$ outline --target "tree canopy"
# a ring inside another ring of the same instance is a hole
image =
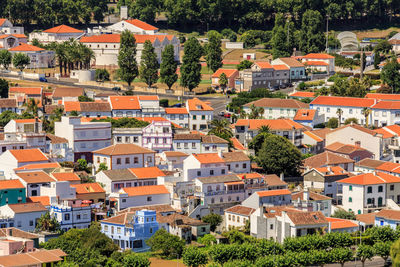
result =
[[[120,35],[120,48],[118,56],[118,67],[119,65],[118,75],[120,79],[128,83],[128,87],[130,87],[132,83],[138,74],[138,68],[136,60],[136,41],[133,35],[130,31],[126,30]]]
[[[201,80],[201,70],[200,57],[202,56],[203,50],[199,42],[195,37],[191,37],[185,42],[184,53],[181,69],[180,68],[181,73],[181,77],[180,82],[183,87],[187,88],[191,91],[198,86]]]

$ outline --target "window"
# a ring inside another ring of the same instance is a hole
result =
[[[66,214],[64,214],[64,220],[70,220],[70,214],[68,213]]]
[[[270,224],[270,230],[273,230],[274,226],[273,224]]]
[[[29,222],[29,226],[33,226],[33,220],[30,220]]]
[[[330,112],[330,108],[328,107],[327,106],[326,112],[330,113],[328,112]]]
[[[97,157],[97,163],[100,163],[100,157]]]
[[[134,157],[134,163],[137,164],[139,163],[139,161],[138,157]]]
[[[108,231],[108,225],[105,225],[104,227],[104,231]]]
[[[390,185],[390,191],[393,191],[394,189],[394,185]]]
[[[192,143],[192,148],[196,148],[196,143]]]
[[[133,142],[136,143],[138,142],[138,137],[133,137]]]
[[[349,201],[351,204],[352,200],[352,197],[349,197]]]
[[[125,143],[130,143],[130,138],[131,137],[127,136],[125,138]]]
[[[121,163],[121,158],[117,158],[117,163],[115,164],[120,165]]]
[[[367,193],[372,193],[372,186],[368,186],[370,187],[367,187]]]
[[[193,115],[192,118],[194,120],[196,120],[196,115]]]
[[[210,147],[209,146],[205,146],[205,151],[209,151],[210,149]]]
[[[205,114],[204,116],[203,114],[201,117],[202,120],[205,120],[206,118]]]
[[[147,199],[148,202],[152,201],[152,197],[150,196],[148,196]]]
[[[378,192],[383,192],[383,186],[382,185],[378,187]]]
[[[126,158],[125,159],[125,164],[129,164],[130,162],[130,158],[128,157]]]
[[[188,143],[184,143],[184,148],[187,149],[188,147]]]
[[[214,170],[210,170],[210,175],[214,175]]]
[[[353,191],[353,189],[352,185],[349,185],[349,191]]]
[[[147,157],[147,162],[151,163],[152,161],[152,157],[150,156]]]
[[[181,147],[181,143],[176,143],[177,148],[180,148]]]
[[[81,215],[79,214],[77,214],[76,217],[77,220],[80,220],[81,219]]]
[[[122,199],[122,202],[125,203],[126,201],[126,199]]]
[[[149,232],[151,235],[153,232],[153,228],[150,227]]]
[[[245,168],[247,168],[247,164],[245,163],[243,163],[242,167]]]
[[[225,169],[222,169],[221,172],[221,174],[225,174]]]
[[[201,171],[197,171],[197,176],[201,176]]]
[[[349,109],[349,114],[353,114],[353,110],[351,109]]]

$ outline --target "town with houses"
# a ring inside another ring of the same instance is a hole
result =
[[[344,69],[332,52],[326,51],[262,58],[256,52],[243,49],[243,42],[224,42],[225,52],[240,51],[241,62],[227,61],[209,75],[209,86],[216,94],[200,94],[173,86],[159,91],[137,86],[96,81],[97,69],[114,70],[120,65],[124,34],[129,33],[137,43],[134,59],[141,68],[148,59],[146,47],[151,44],[157,64],[163,64],[163,51],[170,47],[173,61],[184,65],[184,51],[190,39],[184,41],[178,35],[167,33],[144,21],[127,17],[105,27],[77,28],[63,24],[48,29],[29,32],[6,18],[0,20],[0,74],[6,89],[0,83],[0,266],[176,266],[317,266],[351,263],[357,266],[399,266],[400,262],[400,209],[400,94],[395,92],[400,86],[385,82],[369,86],[363,95],[333,93]],[[60,52],[48,48],[52,45],[73,42],[92,51],[87,70],[73,67],[68,77],[63,76]],[[113,249],[102,263],[91,263],[88,254],[73,256],[71,239],[104,237]],[[358,50],[374,42],[359,43],[349,31],[338,35],[342,50],[336,52],[341,58],[353,60],[361,57],[366,69],[372,69],[379,52]],[[273,246],[280,250],[247,258],[238,252],[224,260],[215,251],[237,244],[244,246],[247,242],[271,251]],[[128,251],[151,258],[148,263],[131,263],[114,253]],[[317,245],[306,250],[300,244],[308,239],[330,240],[321,254]],[[324,259],[288,261],[293,252],[323,255]],[[400,51],[400,32],[388,39],[393,55]],[[352,81],[368,74],[362,69],[343,80],[349,89]],[[383,76],[391,61],[388,56],[375,70]],[[14,58],[8,65],[2,61],[1,51],[8,51]],[[20,69],[15,57],[26,55],[29,61]],[[336,237],[350,240],[350,244],[334,246]],[[243,69],[228,67],[245,61],[250,63]],[[184,247],[179,253],[174,243],[161,239],[168,238]],[[47,75],[45,69],[62,71]],[[75,257],[82,257],[86,262],[74,262]],[[165,257],[155,260],[158,251]],[[183,66],[172,74],[185,71]],[[400,66],[398,57],[393,63]],[[212,43],[209,36],[204,43]]]

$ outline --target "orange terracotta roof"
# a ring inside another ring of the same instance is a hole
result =
[[[161,42],[164,38],[161,39],[160,35],[140,35],[136,34],[134,36],[137,44],[138,43],[145,43],[145,41],[149,40],[152,44],[157,40]]]
[[[187,112],[186,108],[165,108],[165,113],[168,114],[188,114],[188,110]]]
[[[378,217],[387,219],[391,220],[400,221],[400,210],[394,210],[384,209],[380,211],[376,213],[375,212],[375,217]]]
[[[151,25],[147,23],[137,19],[132,19],[130,20],[125,20],[125,22],[129,23],[141,29],[146,30],[158,30],[158,28]]]
[[[29,172],[22,172],[15,174],[27,183],[29,184],[38,183],[47,183],[56,181],[53,178],[43,171],[33,171]]]
[[[268,68],[272,69],[273,68],[271,64],[268,62],[263,61],[260,61],[253,63],[257,65],[262,69],[264,69]]]
[[[40,87],[10,87],[9,89],[9,93],[23,93],[27,95],[41,95],[42,93],[42,88]]]
[[[25,52],[25,51],[29,52],[33,51],[31,52],[45,51],[45,49],[31,45],[25,43],[21,43],[19,46],[15,47],[9,49],[9,51],[18,51]]]
[[[317,142],[322,142],[323,140],[323,139],[313,133],[314,132],[308,131],[304,131],[303,133],[311,138]]]
[[[51,162],[47,163],[43,163],[33,164],[28,164],[18,168],[14,169],[15,170],[29,170],[40,169],[53,168],[57,168],[61,167],[59,163],[57,162]]]
[[[344,144],[339,142],[335,142],[325,147],[325,151],[326,150],[334,152],[341,154],[346,154],[348,155],[356,151],[360,151],[369,152],[369,151],[361,147],[354,145],[348,144]],[[372,155],[374,154],[370,152],[371,156]]]
[[[0,256],[0,266],[6,267],[25,266],[38,266],[51,265],[49,264],[63,261],[63,257],[67,255],[59,249],[55,250],[36,250],[33,252],[22,253],[3,256]],[[58,253],[60,250],[63,254]]]
[[[303,58],[310,59],[332,59],[335,57],[330,55],[329,54],[321,53],[310,53],[303,57]]]
[[[81,111],[80,102],[72,101],[65,101],[64,104],[64,110],[65,112],[78,111],[78,112]]]
[[[58,181],[81,181],[81,180],[77,174],[73,172],[62,172],[57,173],[52,173],[51,175]]]
[[[362,185],[372,185],[376,184],[395,183],[400,183],[400,177],[397,177],[386,173],[380,172],[375,174],[374,173],[370,173],[362,174],[354,176],[340,180],[336,181],[339,183],[353,184]]]
[[[219,153],[211,153],[197,154],[193,153],[192,155],[202,164],[222,163],[225,163],[224,159],[221,158],[218,154]]]
[[[312,109],[301,109],[297,110],[296,114],[293,120],[296,121],[296,120],[303,121],[312,121],[314,119],[316,112],[316,110]]]
[[[377,109],[392,110],[396,110],[400,109],[400,101],[379,101],[379,102],[372,106],[371,109]]]
[[[347,171],[346,171],[342,168],[339,166],[333,166],[331,167],[327,167],[313,168],[317,171],[321,173],[326,176],[333,175],[340,175],[347,174]]]
[[[141,154],[153,154],[156,152],[149,149],[133,144],[117,144],[94,151],[93,150],[93,154],[99,154],[112,156],[116,155],[120,155]]]
[[[212,76],[212,78],[218,78],[220,77],[223,72],[227,77],[228,78],[232,77],[234,75],[238,74],[238,70],[234,69],[225,69],[221,68],[217,70]]]
[[[375,217],[376,213],[367,213],[363,214],[357,214],[356,217],[357,220],[365,224],[366,225],[374,225],[375,223]]]
[[[393,132],[397,135],[400,136],[400,126],[396,124],[394,125],[385,126],[383,129],[386,129],[387,131],[387,129]]]
[[[16,189],[25,188],[23,184],[17,179],[14,179],[10,180],[0,180],[0,190],[9,189]]]
[[[78,194],[82,194],[99,193],[105,193],[105,190],[97,183],[86,183],[84,184],[72,184],[69,186],[76,188],[76,193]]]
[[[262,126],[269,126],[271,131],[280,130],[285,130],[302,129],[306,130],[306,128],[302,125],[289,119],[240,119],[236,122],[235,126],[248,126],[249,130],[256,130],[260,128]]]
[[[24,34],[2,34],[4,35],[0,35],[0,39],[3,39],[11,36],[17,38],[26,38],[28,37]]]
[[[237,205],[224,210],[226,211],[225,212],[237,214],[245,216],[249,216],[256,211],[255,210],[255,209],[248,207],[246,207],[241,205]]]
[[[383,139],[390,138],[394,137],[396,135],[386,130],[384,129],[386,128],[380,128],[378,129],[374,129],[375,132],[379,134],[382,134],[383,138]]]
[[[187,100],[188,106],[189,111],[213,111],[214,109],[206,103],[197,98],[192,98],[194,99],[189,99]]]
[[[315,96],[315,92],[302,91],[298,91],[293,93],[292,93],[288,96],[295,97],[310,98],[314,98]]]
[[[112,109],[115,110],[139,110],[141,109],[139,101],[137,96],[110,96],[109,98],[111,103]]]
[[[329,64],[323,61],[308,61],[303,63],[307,66],[328,66]]]
[[[224,182],[225,185],[233,185],[240,184],[244,184],[244,182],[242,181],[231,181],[227,182]]]
[[[368,94],[364,97],[367,98],[373,99],[386,100],[400,100],[400,94],[392,94],[374,93],[366,93]]]
[[[358,229],[358,224],[349,220],[336,218],[328,217],[326,217],[326,219],[329,223],[330,221],[330,228],[333,230],[338,229],[353,228],[357,227]]]
[[[48,196],[33,196],[29,197],[25,200],[29,203],[30,202],[38,203],[38,202],[42,204],[44,206],[50,206],[50,197]]]
[[[37,149],[31,149],[13,150],[9,150],[11,154],[15,157],[17,161],[21,163],[26,162],[49,161],[48,160],[48,159],[43,153],[41,150],[36,148]]]
[[[163,153],[168,157],[188,157],[189,155],[183,152],[177,151],[164,151]]]
[[[120,43],[120,35],[118,34],[100,34],[102,35],[85,36],[80,39],[80,42],[83,43]]]
[[[359,98],[348,97],[328,96],[319,96],[313,100],[310,104],[311,105],[320,105],[337,106],[358,107],[370,107],[375,104],[375,99]]]
[[[342,129],[350,127],[354,129],[358,130],[371,135],[373,136],[377,136],[379,134],[374,131],[370,129],[369,129],[357,124],[347,124],[333,130],[330,132],[340,131]]]
[[[14,211],[16,213],[20,213],[39,212],[44,212],[48,210],[39,202],[32,202],[30,203],[26,203],[10,204],[8,205],[10,209]]]
[[[278,58],[283,62],[288,66],[291,67],[304,67],[304,65],[299,61],[291,57],[285,57],[281,58]]]
[[[273,70],[289,70],[289,66],[288,68],[287,66],[282,64],[283,65],[273,65],[271,66],[275,69]]]
[[[263,178],[263,176],[261,174],[254,172],[253,173],[249,173],[237,174],[238,177],[242,179],[256,179]]]
[[[308,192],[309,196],[309,199],[307,200],[312,201],[329,200],[333,199],[332,198],[327,196],[310,191]],[[292,196],[292,200],[295,201],[299,199],[303,201],[305,200],[304,195],[304,191],[298,191],[300,192],[293,193]]]
[[[159,97],[156,95],[138,95],[139,100],[144,101],[159,101]]]
[[[53,96],[52,94],[53,99],[57,98],[70,97],[78,97],[82,95],[84,95],[84,90],[83,88],[73,87],[57,87],[53,92]],[[60,102],[59,104],[61,104]]]
[[[13,120],[17,123],[35,123],[35,119],[15,119]]]
[[[0,26],[2,26],[7,20],[8,19],[2,18],[0,20]]]
[[[395,169],[399,168],[400,166],[400,164],[399,163],[389,162],[385,162],[375,168],[377,170],[391,172]]]
[[[160,176],[166,176],[164,172],[159,169],[160,168],[153,166],[155,167],[132,168],[129,168],[129,171],[133,173],[137,178],[141,179],[156,178]]]
[[[165,186],[163,185],[153,185],[149,186],[145,186],[131,187],[126,187],[122,189],[125,193],[127,193],[129,197],[136,196],[150,195],[169,194],[169,192]]]
[[[240,143],[240,142],[237,138],[233,137],[229,139],[232,141],[232,142],[234,149],[239,150],[247,150],[244,146],[244,145]]]
[[[49,33],[83,33],[83,31],[81,30],[76,29],[66,25],[62,25],[58,26],[48,29],[42,32]]]
[[[273,190],[259,191],[257,193],[259,197],[273,196],[284,195],[291,195],[291,192],[287,189],[281,189],[277,190]]]
[[[315,155],[304,160],[303,159],[303,163],[304,167],[317,168],[321,167],[326,166],[350,163],[354,163],[354,160],[341,156],[329,151],[325,151],[325,152]]]

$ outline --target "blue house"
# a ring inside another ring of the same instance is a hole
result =
[[[135,212],[127,212],[101,221],[101,231],[113,240],[114,243],[118,245],[122,250],[130,249],[136,252],[141,252],[150,250],[145,241],[151,237],[159,228],[159,224],[156,220],[156,211],[148,210],[140,210]]]
[[[400,223],[400,210],[394,210],[384,209],[375,214],[375,221],[374,225],[377,226],[388,226],[388,225],[395,230]]]

